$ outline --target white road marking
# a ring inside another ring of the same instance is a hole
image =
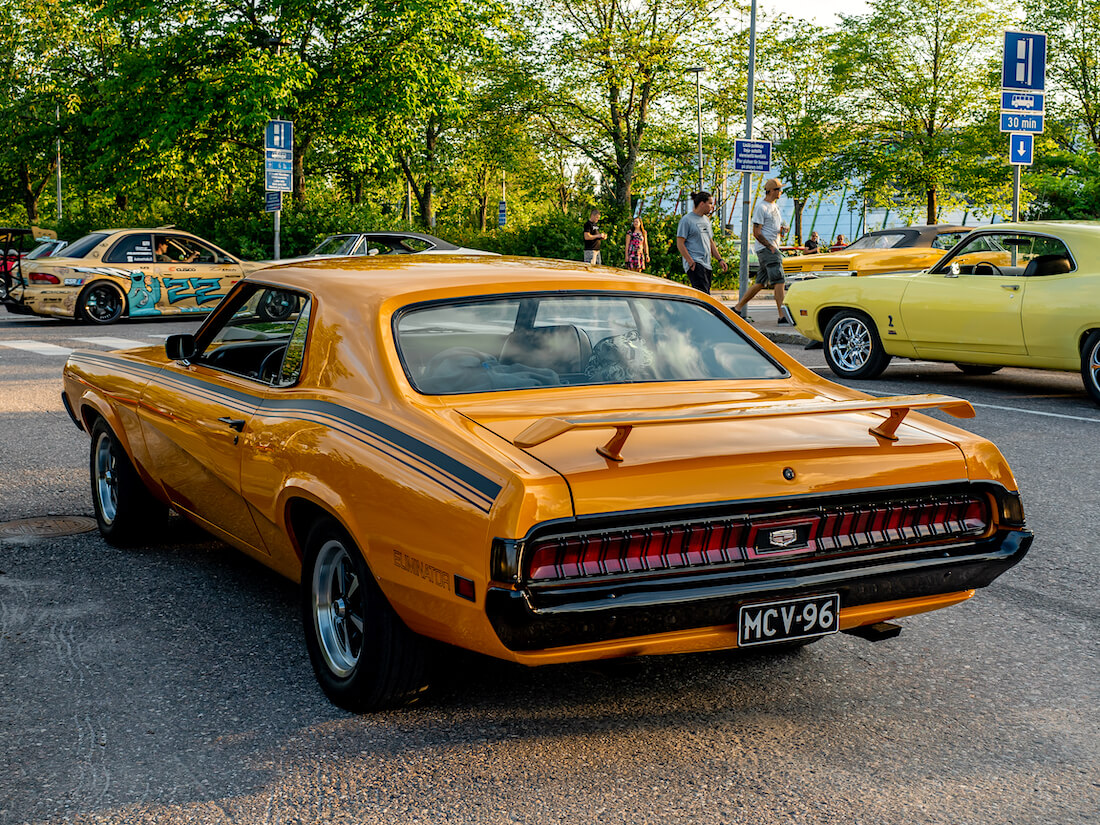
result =
[[[1045,417],[1051,417],[1084,422],[1100,423],[1100,418],[1062,414],[1001,405],[987,404],[965,399],[969,401],[973,407],[1001,410]],[[832,372],[826,367],[813,367],[812,370],[816,372]],[[881,397],[886,397],[895,393],[867,393]]]
[[[1006,406],[979,403],[971,401],[972,406],[977,407],[1008,411],[1040,416],[1059,418],[1085,422],[1100,423],[1100,418],[1088,417],[1038,411]]]
[[[79,337],[72,339],[74,340],[98,346],[106,347],[113,350],[149,346],[148,342],[109,336],[100,336],[96,337]]]
[[[63,356],[67,357],[73,351],[71,349],[43,342],[28,340],[11,340],[7,341],[0,341],[0,346],[50,356]]]

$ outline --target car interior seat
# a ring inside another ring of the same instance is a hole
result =
[[[1057,254],[1048,254],[1035,257],[1029,261],[1023,272],[1024,277],[1053,275],[1067,273],[1072,269],[1070,261],[1065,255]]]
[[[573,325],[555,325],[529,328],[518,328],[508,335],[503,344],[499,360],[503,364],[521,364],[531,367],[550,369],[560,374],[581,373],[592,353],[592,345],[586,332]]]

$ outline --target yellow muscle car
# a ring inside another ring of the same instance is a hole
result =
[[[168,227],[153,229],[116,229],[94,232],[59,250],[50,257],[24,261],[17,282],[10,287],[4,301],[9,312],[66,318],[97,324],[110,324],[125,316],[132,318],[210,312],[238,280],[259,264],[244,262],[195,235]]]
[[[975,230],[931,269],[923,272],[824,282],[809,281],[793,285],[786,301],[801,334],[824,343],[825,358],[835,374],[848,378],[874,378],[883,372],[892,356],[954,362],[967,374],[988,375],[1005,366],[1080,371],[1086,391],[1100,405],[1100,270],[1095,262],[1100,254],[1100,222],[1026,222],[998,224]]]
[[[194,335],[173,335],[162,348],[73,353],[64,370],[64,401],[78,427],[90,434],[91,494],[101,533],[112,544],[158,541],[168,507],[300,584],[306,644],[319,684],[334,703],[356,711],[406,703],[423,694],[436,641],[529,665],[771,644],[794,647],[842,630],[876,640],[898,633],[891,620],[960,603],[1021,559],[1031,542],[1013,475],[997,449],[986,440],[918,412],[935,407],[959,418],[974,415],[969,403],[944,396],[872,397],[828,382],[798,364],[707,295],[661,279],[571,263],[527,259],[399,256],[318,260],[260,270],[237,284]]]
[[[792,256],[784,259],[783,268],[789,282],[828,276],[854,276],[890,272],[923,270],[934,264],[973,228],[946,224],[890,228],[867,233],[839,251]]]

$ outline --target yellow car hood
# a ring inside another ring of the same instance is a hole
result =
[[[960,447],[922,426],[920,416],[910,415],[889,438],[868,431],[888,421],[892,399],[862,399],[838,401],[814,392],[756,391],[693,396],[679,394],[675,403],[661,403],[662,398],[618,388],[619,395],[555,401],[545,397],[528,404],[510,403],[508,408],[482,406],[460,407],[460,413],[533,456],[563,476],[571,488],[576,515],[699,503],[924,484],[967,479],[967,465]],[[967,403],[947,398],[953,404],[925,402],[923,407],[939,406],[956,415],[973,415]],[[911,396],[893,408],[903,411],[922,405],[917,399],[943,396]]]

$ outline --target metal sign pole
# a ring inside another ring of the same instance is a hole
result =
[[[56,108],[56,122],[58,130],[58,135],[56,141],[56,195],[57,199],[56,208],[56,217],[59,222],[62,218],[63,212],[62,187],[61,154],[60,123],[59,105]]]
[[[743,187],[741,241],[739,276],[739,301],[744,299],[747,290],[749,265],[748,259],[750,238],[749,229],[750,183],[751,173],[746,171],[743,175]],[[754,70],[755,57],[756,15],[757,5],[756,0],[752,0],[751,10],[747,83],[746,126],[746,140],[752,140]]]
[[[1012,216],[1012,222],[1020,221],[1019,212],[1021,181],[1021,165],[1013,165],[1013,193]],[[1012,250],[1015,251],[1015,246]]]
[[[275,210],[274,215],[274,259],[279,260],[281,256],[281,210]]]

